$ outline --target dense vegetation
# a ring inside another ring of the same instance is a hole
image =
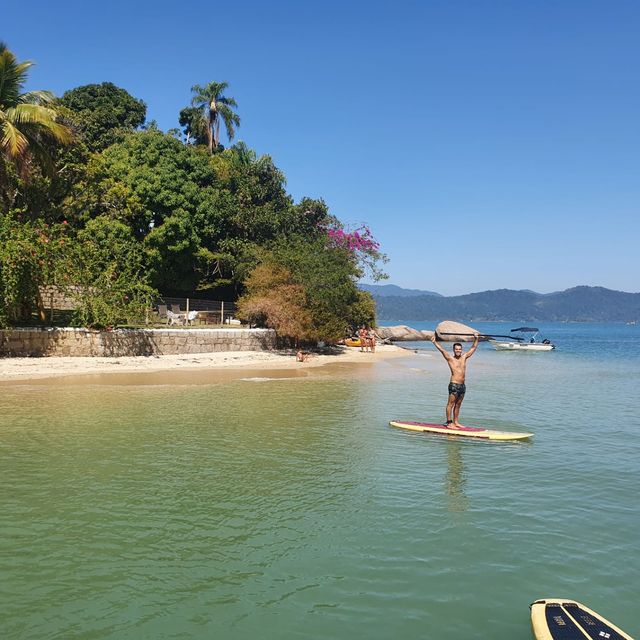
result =
[[[19,63],[5,45],[0,45],[0,326],[29,323],[38,315],[45,322],[42,288],[51,285],[73,292],[79,304],[72,322],[97,327],[142,321],[157,294],[239,300],[239,309],[247,320],[277,329],[283,335],[302,340],[337,339],[349,325],[374,322],[375,306],[371,297],[357,288],[356,283],[365,272],[378,279],[383,256],[366,226],[349,232],[320,199],[304,198],[297,204],[286,191],[286,178],[269,156],[259,156],[242,141],[227,148],[220,143],[221,126],[231,142],[240,124],[236,101],[229,95],[227,82],[214,82],[193,86],[191,104],[175,115],[182,128],[163,133],[153,122],[146,124],[146,104],[110,82],[76,87],[57,99],[47,92],[23,92],[30,62]]]
[[[367,287],[372,291],[377,304],[379,319],[384,322],[433,320],[438,322],[444,318],[453,318],[463,321],[496,321],[509,320],[517,322],[632,322],[640,320],[640,293],[630,293],[615,291],[600,287],[581,286],[550,294],[540,294],[530,291],[519,291],[503,289],[449,297],[429,294],[405,296],[385,295],[385,290],[373,287]]]

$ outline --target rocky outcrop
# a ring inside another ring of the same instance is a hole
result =
[[[418,330],[405,325],[396,325],[398,326],[378,327],[376,330],[377,335],[384,340],[388,340],[392,342],[401,341],[426,341],[430,340],[434,332],[425,330]],[[473,334],[476,330],[469,326],[453,321],[443,321],[437,325],[435,332],[439,341],[450,342],[473,342]]]
[[[378,327],[376,330],[377,335],[384,340],[388,340],[392,342],[399,341],[421,341],[430,340],[433,334],[433,331],[420,331],[404,325],[396,325],[398,326],[384,327]]]
[[[471,327],[461,323],[447,320],[438,324],[436,328],[436,334],[439,341],[454,342],[473,342],[473,334],[476,330]]]

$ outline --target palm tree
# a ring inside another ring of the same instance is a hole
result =
[[[240,119],[233,109],[238,107],[234,98],[224,96],[223,92],[229,87],[227,82],[211,82],[206,85],[195,85],[190,90],[195,94],[192,99],[192,106],[196,107],[201,110],[206,124],[206,133],[209,150],[211,154],[219,146],[220,130],[220,120],[224,122],[228,138],[231,141],[236,133],[234,127],[240,127]]]
[[[53,94],[47,91],[22,92],[27,78],[28,69],[34,64],[30,61],[18,63],[14,55],[3,42],[0,42],[0,180],[6,177],[4,162],[14,165],[22,175],[26,174],[31,157],[47,164],[50,159],[48,144],[52,143],[67,144],[72,140],[73,134],[68,127],[57,121],[58,116],[55,110],[49,106],[54,99]]]
[[[243,141],[240,141],[228,149],[228,152],[231,156],[233,161],[238,165],[244,167],[248,167],[257,162],[257,155],[255,151],[249,148],[247,144]]]
[[[179,123],[183,128],[183,132],[185,136],[185,144],[194,144],[199,145],[208,144],[208,139],[207,134],[208,124],[201,109],[190,106],[181,110],[179,116]]]

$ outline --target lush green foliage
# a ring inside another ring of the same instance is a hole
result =
[[[133,97],[126,91],[109,82],[105,82],[101,84],[90,84],[73,89],[64,93],[59,103],[78,114],[77,126],[86,145],[92,151],[100,151],[123,138],[123,135],[143,125],[146,115],[146,106],[144,102]]]
[[[39,311],[43,320],[43,305],[40,296],[40,287],[56,284],[59,274],[64,272],[62,256],[65,250],[64,229],[62,225],[50,226],[40,221],[32,222],[24,219],[19,211],[12,214],[0,214],[0,326],[11,324],[28,322],[34,312]]]
[[[350,328],[353,329],[352,334],[359,327],[363,325],[368,326],[375,326],[376,322],[376,302],[371,294],[365,291],[359,289],[357,293],[357,299],[350,305]]]
[[[223,194],[216,187],[216,175],[207,154],[186,146],[174,138],[153,129],[128,136],[122,142],[113,145],[91,161],[86,179],[78,184],[69,204],[70,215],[81,223],[96,216],[107,216],[128,225],[145,252],[153,285],[165,291],[189,292],[205,282],[219,253],[216,243],[225,233],[224,219],[228,207]]]
[[[202,145],[208,145],[207,125],[207,121],[203,116],[202,110],[196,107],[186,107],[179,112],[179,123],[183,130],[186,145],[187,144]]]
[[[218,150],[220,143],[220,122],[224,123],[228,139],[233,140],[236,128],[240,126],[240,118],[234,110],[238,106],[234,98],[225,96],[223,92],[229,87],[227,82],[210,82],[205,85],[196,85],[192,87],[192,106],[199,111],[200,115],[191,110],[183,110],[180,115],[180,124],[186,127],[184,132],[188,137],[192,135],[196,139],[204,133],[210,154]]]
[[[303,285],[296,283],[294,276],[287,268],[277,264],[274,259],[258,265],[246,279],[246,293],[238,302],[237,314],[251,323],[275,329],[281,335],[294,338],[296,343],[303,339],[311,338],[311,328],[313,324],[313,318],[308,308],[306,290]]]
[[[10,186],[12,197],[11,207],[23,211],[23,219],[40,220],[51,224],[71,221],[69,203],[72,202],[78,185],[84,181],[88,170],[90,155],[88,150],[80,139],[76,139],[74,144],[51,149],[50,160],[46,170],[33,163],[28,174],[24,175],[14,172],[11,177]],[[66,111],[59,114],[61,122],[71,122]]]
[[[297,339],[334,341],[344,337],[356,326],[363,323],[372,324],[375,318],[375,307],[370,295],[357,289],[357,281],[362,273],[359,265],[352,252],[344,248],[332,248],[326,235],[321,234],[314,238],[292,236],[275,244],[247,279],[247,290],[239,302],[239,312],[252,322],[262,322],[277,329],[281,333]],[[292,333],[291,324],[285,324],[279,319],[291,312],[292,306],[297,309],[296,314],[303,324]],[[271,283],[265,276],[265,267],[272,276]]]
[[[54,96],[48,91],[23,92],[27,77],[27,72],[33,63],[29,61],[18,63],[12,52],[8,50],[5,44],[0,41],[0,196],[2,203],[2,209],[6,212],[15,202],[17,194],[17,177],[28,175],[34,166],[50,167],[52,145],[69,143],[72,138],[72,131],[58,120],[58,114],[50,106]]]
[[[41,297],[44,287],[54,286],[62,293],[75,300],[78,304],[74,317],[75,322],[81,326],[98,327],[143,321],[157,292],[149,286],[142,249],[125,224],[102,217],[89,221],[85,228],[73,235],[67,224],[49,225],[41,221],[28,221],[21,214],[0,215],[0,325],[29,323],[37,311],[41,321],[47,320],[44,309],[46,303]]]
[[[148,283],[143,253],[140,246],[126,225],[105,217],[92,219],[77,235],[70,252],[68,281],[74,284],[73,294],[78,303],[74,318],[79,325],[90,327],[105,327],[125,323],[130,324],[144,321],[157,293]]]
[[[161,290],[184,294],[230,283],[241,286],[248,269],[257,263],[257,248],[280,237],[295,234],[323,234],[322,225],[334,223],[323,202],[306,199],[296,206],[286,192],[284,176],[268,156],[259,157],[242,143],[212,157],[198,149],[183,145],[176,139],[153,129],[125,137],[125,141],[113,145],[89,163],[86,178],[78,183],[65,212],[70,219],[82,224],[93,217],[105,215],[129,225],[135,236],[143,243],[153,285]]]
[[[178,115],[186,140],[176,131],[165,135],[153,124],[141,131],[147,109],[144,103],[111,83],[88,85],[67,91],[57,103],[45,92],[20,93],[29,63],[18,64],[8,50],[0,46],[0,117],[2,152],[0,159],[0,323],[28,322],[44,306],[39,298],[42,286],[53,285],[74,296],[78,304],[75,321],[94,328],[143,321],[156,289],[167,295],[193,296],[195,292],[207,290],[207,297],[240,298],[245,316],[298,340],[335,339],[343,336],[350,325],[374,322],[374,309],[371,297],[359,291],[355,283],[366,271],[379,276],[378,264],[385,259],[367,228],[346,231],[321,200],[306,198],[295,204],[287,191],[285,176],[268,155],[259,156],[242,141],[224,150],[219,138],[222,125],[231,141],[240,122],[236,101],[225,94],[228,84],[215,82],[194,86],[192,104]],[[20,126],[28,121],[24,142],[16,142]],[[16,109],[31,115],[15,118]],[[71,130],[79,133],[69,146]],[[47,158],[46,165],[34,161]]]

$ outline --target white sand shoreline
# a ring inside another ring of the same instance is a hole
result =
[[[374,353],[362,353],[359,349],[347,348],[335,355],[312,354],[306,363],[297,362],[294,354],[290,351],[235,351],[211,353],[149,356],[104,357],[25,357],[0,359],[0,383],[99,374],[160,372],[206,370],[244,370],[285,369],[302,370],[337,363],[374,363],[382,360],[410,355],[410,351],[394,345],[379,345]]]

